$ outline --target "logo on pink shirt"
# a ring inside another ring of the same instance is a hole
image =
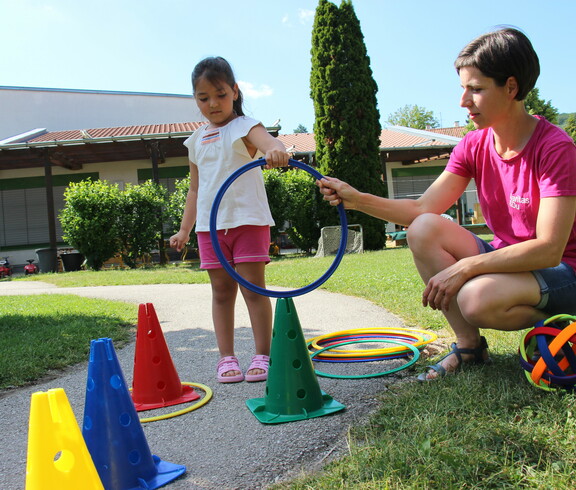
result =
[[[528,204],[530,203],[530,198],[528,197],[517,196],[510,194],[509,206],[515,209],[519,210],[521,209],[521,205]]]

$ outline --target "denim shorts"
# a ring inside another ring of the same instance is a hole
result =
[[[549,268],[531,271],[540,286],[541,294],[541,301],[534,307],[550,315],[563,314],[576,314],[576,274],[573,268],[562,261],[558,266]],[[479,248],[480,254],[490,252],[496,250],[491,245],[478,237],[474,235]]]

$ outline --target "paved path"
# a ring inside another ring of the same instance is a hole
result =
[[[150,450],[165,461],[186,465],[187,474],[165,487],[172,489],[238,489],[263,488],[274,482],[294,476],[304,469],[314,468],[345,451],[345,435],[349,426],[366,418],[378,405],[378,394],[401,376],[348,380],[318,377],[321,389],[346,406],[346,410],[334,415],[284,424],[266,425],[259,422],[245,406],[246,399],[264,397],[265,383],[220,384],[216,382],[215,369],[218,357],[210,314],[211,294],[209,285],[162,285],[59,288],[43,282],[0,282],[0,295],[41,294],[73,294],[81,296],[124,301],[133,304],[152,303],[160,321],[169,350],[181,380],[208,385],[213,391],[213,399],[203,407],[185,415],[166,420],[142,424]],[[3,437],[0,449],[0,489],[7,490],[24,488],[30,395],[34,392],[64,387],[78,422],[83,415],[87,370],[87,362],[68,370],[55,379],[24,388],[0,392],[0,433]],[[306,339],[334,331],[373,327],[403,327],[401,319],[365,300],[316,290],[293,300]],[[246,309],[239,295],[236,312],[236,339],[237,355],[244,369],[253,354],[252,336]],[[387,361],[384,366],[374,366],[363,363],[331,364],[330,371],[349,374],[381,371],[390,368],[395,361]],[[125,377],[130,386],[134,367],[134,343],[116,351]],[[328,371],[323,362],[318,368]]]

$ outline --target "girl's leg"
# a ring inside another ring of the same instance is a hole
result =
[[[237,282],[223,269],[208,269],[212,290],[212,315],[217,343],[221,357],[230,356],[234,356],[234,316],[235,304],[238,287]],[[233,376],[241,374],[239,371],[228,371],[224,376]]]
[[[540,298],[540,290],[536,280],[529,272],[516,274],[493,274],[476,277],[464,285],[451,303],[448,311],[442,311],[456,336],[456,343],[459,348],[477,348],[480,344],[480,328],[488,328],[502,330],[516,330],[527,327],[543,317],[542,313],[531,306],[537,304]],[[408,240],[416,266],[425,284],[437,273],[453,264],[462,258],[479,254],[478,245],[473,235],[460,226],[437,215],[427,214],[419,217],[408,228]],[[458,366],[459,361],[456,355],[449,355],[440,364],[449,372],[454,371]],[[431,371],[427,377],[431,378],[437,376],[437,372]],[[465,361],[474,356],[464,354],[461,358]]]
[[[254,337],[256,355],[269,355],[270,351],[272,328],[272,309],[269,297],[253,292],[241,286],[240,288],[248,309],[250,319]],[[236,264],[236,268],[239,274],[245,279],[251,283],[263,288],[265,287],[265,262],[244,262]],[[247,373],[252,375],[261,374],[265,371],[259,369],[252,369]]]

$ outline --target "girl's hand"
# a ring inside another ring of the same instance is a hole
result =
[[[271,149],[266,152],[265,156],[266,164],[264,168],[268,169],[283,166],[287,166],[290,157],[288,153],[284,150],[280,149]]]
[[[170,247],[175,248],[179,252],[185,247],[189,240],[189,235],[183,231],[181,229],[178,233],[170,237]]]

